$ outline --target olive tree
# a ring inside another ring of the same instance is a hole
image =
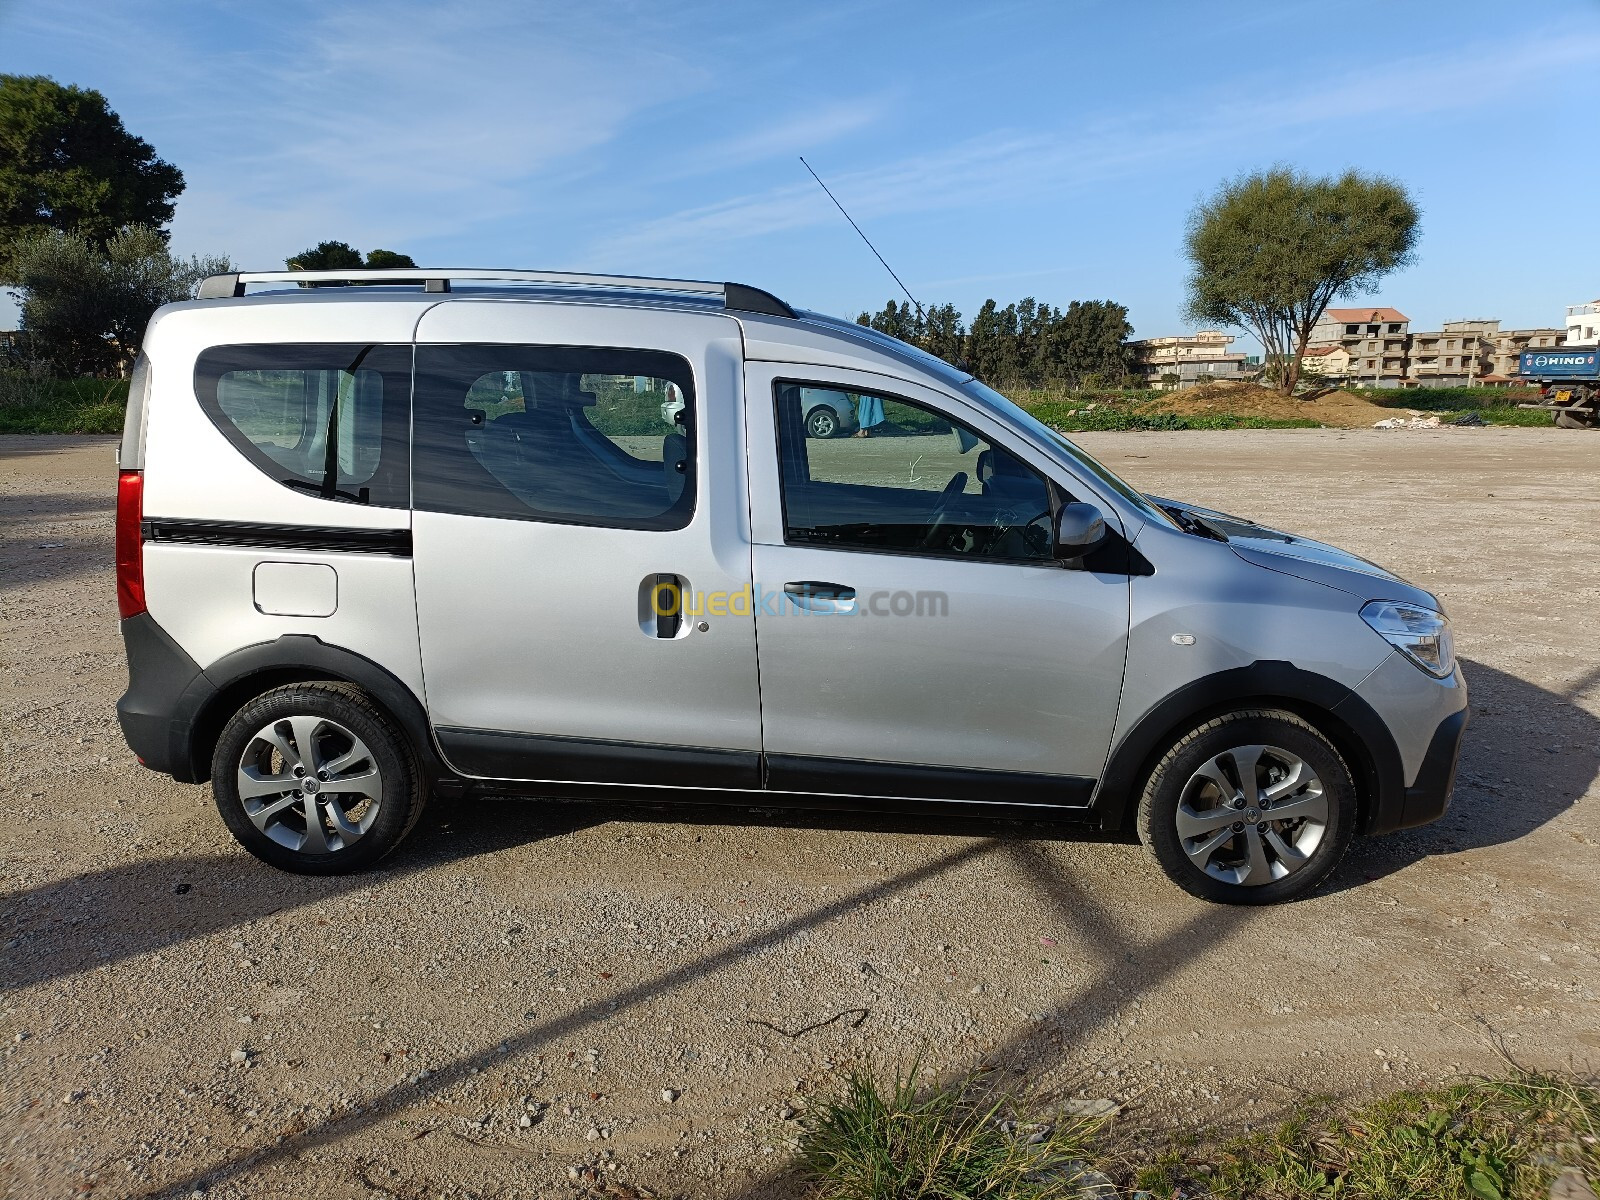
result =
[[[20,239],[12,249],[12,273],[18,286],[22,328],[32,354],[63,375],[123,374],[135,357],[150,315],[162,304],[191,298],[199,282],[210,274],[227,273],[233,269],[225,257],[178,258],[171,254],[163,234],[150,226],[133,226],[113,234],[103,245],[84,233],[53,230]]]
[[[1293,394],[1301,372],[1301,359],[1312,329],[1334,299],[1372,291],[1384,276],[1413,262],[1421,214],[1403,186],[1392,179],[1349,171],[1337,178],[1314,176],[1280,167],[1231,179],[1192,212],[1187,226],[1186,251],[1192,267],[1184,315],[1202,325],[1227,325],[1249,329],[1262,343],[1268,361],[1284,365],[1274,381],[1285,395]]]

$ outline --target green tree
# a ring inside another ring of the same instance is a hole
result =
[[[997,387],[1013,386],[1023,382],[1026,363],[1019,335],[1020,325],[1018,305],[1014,303],[996,311],[997,344],[990,383]]]
[[[1050,334],[1052,344],[1051,359],[1057,378],[1073,387],[1083,386],[1089,376],[1119,381],[1131,371],[1131,355],[1127,342],[1134,329],[1127,319],[1128,309],[1110,300],[1072,301],[1053,324]]]
[[[998,380],[998,368],[1001,361],[1004,324],[998,305],[993,299],[987,299],[973,319],[967,336],[968,369],[979,379],[991,382]]]
[[[953,365],[957,365],[963,361],[963,338],[964,332],[961,322],[961,315],[951,303],[927,309],[926,333],[922,345],[928,352]]]
[[[208,275],[233,271],[226,257],[176,258],[170,252],[162,232],[148,226],[133,226],[113,234],[103,246],[84,233],[51,230],[24,238],[13,249],[13,270],[19,289],[22,323],[31,353],[58,373],[69,376],[124,373],[135,357],[151,314],[162,304],[191,298],[198,283]]]
[[[374,249],[367,254],[365,264],[368,268],[383,269],[416,268],[417,264],[410,256],[390,250],[382,249]]]
[[[913,344],[918,344],[924,332],[924,319],[910,303],[899,304],[891,298],[879,313],[872,315],[863,313],[858,322],[895,338]]]
[[[286,267],[291,270],[305,270],[388,269],[413,268],[417,265],[410,256],[386,249],[374,249],[363,258],[362,253],[350,244],[340,241],[325,241],[286,260]]]
[[[333,270],[362,268],[365,264],[362,254],[352,246],[340,241],[325,241],[286,260],[286,267],[290,270]]]
[[[1311,176],[1282,166],[1232,179],[1196,208],[1189,219],[1185,246],[1192,266],[1185,314],[1201,325],[1224,324],[1248,329],[1260,339],[1268,358],[1284,364],[1275,383],[1286,396],[1294,392],[1311,329],[1334,299],[1372,291],[1386,274],[1412,263],[1420,226],[1420,212],[1402,185],[1390,179],[1350,171],[1337,178]]]
[[[49,230],[76,232],[103,248],[124,226],[139,225],[158,229],[172,219],[174,199],[183,191],[184,179],[178,168],[158,158],[151,144],[129,133],[99,91],[62,85],[47,77],[0,74],[0,279],[15,283],[11,249],[22,239]]]

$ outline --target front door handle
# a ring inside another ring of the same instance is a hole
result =
[[[784,590],[788,603],[794,606],[798,611],[820,615],[853,614],[857,611],[856,592],[854,588],[841,584],[819,581],[797,581],[784,584]]]

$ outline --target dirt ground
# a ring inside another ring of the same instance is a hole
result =
[[[1353,429],[1372,428],[1377,421],[1407,415],[1409,410],[1379,406],[1358,395],[1341,390],[1324,393],[1311,400],[1287,398],[1275,390],[1251,383],[1219,382],[1181,390],[1161,397],[1158,407],[1184,416],[1227,414],[1283,420],[1296,419],[1315,421],[1330,428]]]
[[[1139,485],[1340,543],[1439,592],[1454,616],[1475,709],[1454,806],[1435,826],[1357,844],[1323,893],[1293,906],[1249,911],[1203,905],[1168,884],[1138,846],[1077,840],[1070,831],[843,818],[494,802],[434,804],[409,843],[373,875],[316,880],[275,873],[233,846],[202,789],[136,767],[112,714],[125,677],[113,598],[110,440],[0,438],[0,607],[4,641],[0,976],[0,1193],[15,1197],[555,1197],[582,1193],[581,1167],[612,1183],[695,1197],[785,1197],[799,1190],[780,1170],[800,1113],[852,1061],[997,1068],[1047,1095],[1123,1103],[1123,1127],[1265,1120],[1309,1091],[1356,1095],[1504,1064],[1593,1069],[1600,1060],[1600,638],[1600,434],[1547,428],[1084,435],[1083,444]]]

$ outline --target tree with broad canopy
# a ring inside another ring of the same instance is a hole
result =
[[[1403,186],[1392,179],[1349,171],[1337,178],[1312,176],[1283,166],[1231,179],[1191,213],[1185,247],[1192,266],[1184,315],[1202,326],[1225,325],[1249,329],[1261,342],[1269,362],[1282,364],[1274,381],[1284,395],[1292,395],[1302,374],[1301,361],[1312,329],[1334,299],[1373,291],[1384,276],[1412,263],[1421,214]]]

